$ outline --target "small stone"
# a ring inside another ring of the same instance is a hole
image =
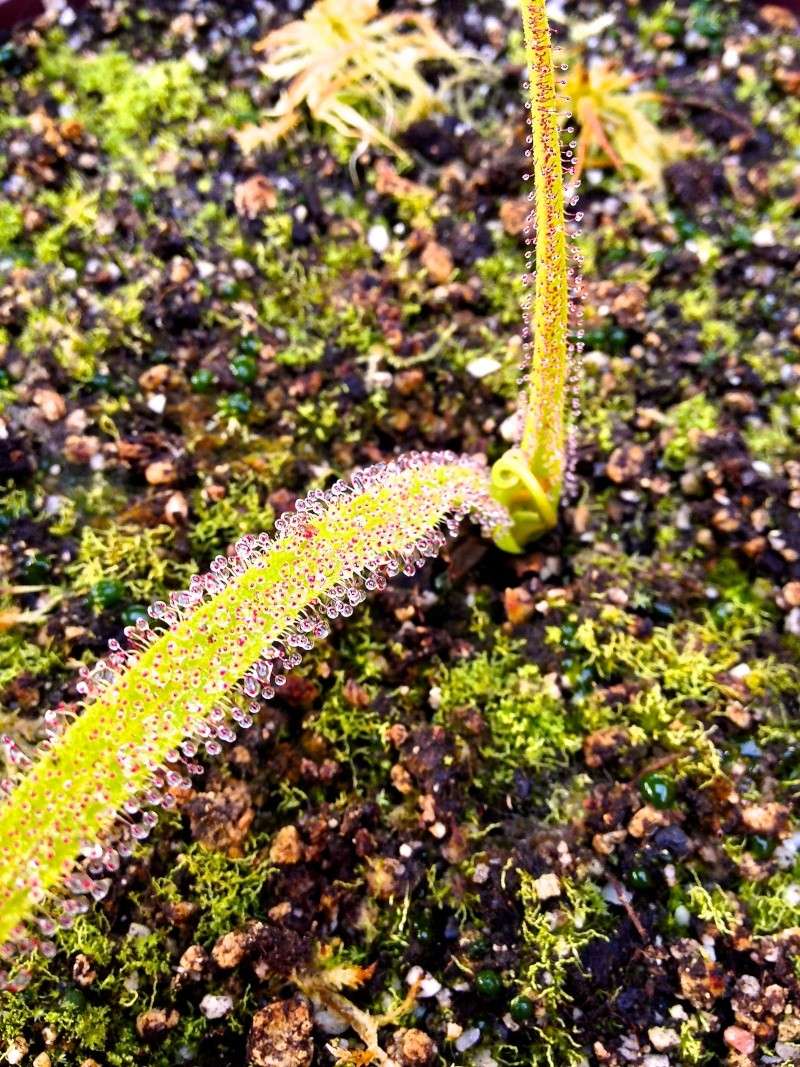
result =
[[[20,1064],[27,1054],[29,1046],[27,1042],[21,1035],[13,1039],[7,1047],[5,1051],[5,1058],[8,1063],[14,1065]]]
[[[434,284],[443,284],[447,282],[453,273],[454,265],[452,256],[447,248],[432,240],[425,247],[421,256],[421,262]]]
[[[36,1056],[33,1062],[33,1067],[51,1067],[51,1059],[47,1052],[42,1052]]]
[[[199,944],[189,946],[181,957],[178,967],[179,972],[196,981],[201,979],[208,962],[208,955],[205,949]]]
[[[469,375],[477,379],[485,377],[501,369],[501,364],[494,357],[488,356],[481,356],[469,362],[466,367],[466,370]]]
[[[639,839],[646,837],[659,827],[668,825],[670,821],[669,813],[658,809],[650,805],[646,805],[633,815],[628,825],[628,833],[633,837]]]
[[[792,581],[783,586],[782,593],[785,602],[790,608],[800,607],[800,581]]]
[[[146,404],[149,410],[156,414],[160,415],[163,414],[166,408],[167,399],[165,394],[161,393],[154,393],[147,398]]]
[[[188,517],[188,502],[184,494],[179,491],[171,493],[164,506],[164,516],[168,524],[174,526],[184,525]]]
[[[464,1052],[475,1045],[480,1040],[481,1032],[477,1027],[471,1027],[463,1032],[455,1041],[455,1048],[459,1053]]]
[[[66,405],[62,397],[52,389],[42,388],[34,390],[33,397],[33,402],[40,410],[47,422],[55,422],[63,418],[66,413]]]
[[[753,833],[772,835],[781,831],[785,826],[789,817],[789,809],[784,805],[774,802],[767,802],[763,804],[746,805],[741,810],[741,819],[746,829]]]
[[[442,989],[442,984],[435,978],[429,974],[425,973],[418,981],[417,994],[418,999],[429,999],[436,996]]]
[[[386,227],[381,224],[376,224],[369,228],[367,235],[367,244],[377,255],[382,255],[388,250],[390,242],[390,236]]]
[[[239,215],[252,220],[262,213],[273,209],[277,206],[278,198],[275,188],[264,175],[256,174],[236,186],[234,192],[234,203],[236,211]]]
[[[617,484],[623,484],[633,481],[642,471],[644,465],[645,455],[644,449],[639,444],[633,444],[615,449],[610,456],[606,466],[606,473],[610,480]]]
[[[174,483],[177,479],[177,469],[175,464],[170,460],[159,460],[149,463],[145,470],[145,477],[147,482],[152,485],[168,485]]]
[[[390,768],[390,777],[392,784],[397,791],[404,795],[410,795],[414,790],[413,781],[408,771],[400,764],[396,763]]]
[[[332,1009],[319,1006],[315,1006],[313,1016],[314,1026],[328,1036],[338,1036],[346,1032],[350,1027],[350,1021],[344,1016]]]
[[[297,995],[287,1000],[274,1001],[256,1013],[253,1018],[247,1046],[248,1062],[256,1067],[310,1067],[313,1055],[313,1024],[308,1002],[302,997]]]
[[[558,877],[553,872],[548,872],[534,880],[533,885],[538,898],[541,902],[561,895],[561,889]]]
[[[64,458],[69,462],[80,465],[88,464],[99,452],[100,440],[97,436],[70,434],[65,438],[63,449]]]
[[[230,996],[222,995],[215,996],[207,993],[200,1001],[200,1008],[201,1012],[207,1019],[212,1020],[218,1019],[223,1017],[233,1008],[233,1001]]]
[[[674,910],[673,916],[676,922],[682,926],[689,926],[691,919],[691,914],[685,905],[678,905]]]
[[[180,1017],[177,1011],[172,1009],[168,1012],[162,1009],[151,1009],[139,1015],[136,1021],[136,1029],[139,1036],[146,1041],[153,1041],[163,1038],[169,1030],[174,1028],[179,1021]]]
[[[666,1027],[652,1027],[648,1032],[648,1039],[658,1053],[680,1045],[680,1037],[676,1030]]]
[[[97,973],[93,966],[93,962],[88,956],[83,953],[79,953],[74,962],[72,971],[75,982],[82,988],[86,988],[92,985],[97,977]]]
[[[781,4],[773,4],[769,3],[760,7],[758,13],[761,19],[767,22],[773,29],[786,32],[793,32],[798,29],[800,22],[794,12]]]
[[[180,375],[168,364],[160,363],[149,367],[139,376],[138,383],[143,392],[154,392],[179,385],[181,380]]]
[[[524,586],[513,588],[507,588],[504,592],[504,605],[507,618],[512,625],[517,625],[525,622],[534,614],[534,600],[529,590]]]
[[[387,1055],[400,1067],[430,1067],[438,1055],[438,1048],[434,1041],[423,1032],[417,1029],[407,1029],[403,1028],[393,1034],[387,1048]]]
[[[501,223],[506,234],[510,236],[518,236],[524,232],[529,217],[531,213],[531,205],[526,198],[516,198],[503,201],[500,206],[499,215]]]
[[[425,376],[423,372],[420,368],[412,368],[398,372],[394,377],[393,382],[394,386],[401,396],[410,396],[416,393],[424,384],[425,380]]]
[[[774,233],[770,226],[765,225],[758,228],[752,235],[752,243],[757,247],[769,247],[776,244]]]
[[[621,726],[611,726],[594,731],[585,738],[583,745],[584,760],[589,768],[598,768],[612,759],[624,748],[629,744],[630,736],[627,730]]]
[[[239,930],[226,933],[218,940],[212,949],[211,956],[217,966],[224,970],[230,970],[238,966],[244,958],[247,948],[247,936],[244,931]]]
[[[187,281],[191,276],[193,271],[193,263],[187,259],[180,257],[175,257],[171,263],[170,272],[170,281],[176,285],[180,285]]]
[[[297,828],[291,824],[279,830],[270,846],[269,855],[269,861],[279,866],[288,866],[296,864],[303,858],[303,845]]]
[[[755,1038],[753,1034],[743,1028],[736,1026],[730,1026],[725,1029],[723,1037],[726,1044],[731,1048],[743,1055],[748,1056],[752,1054],[755,1049]]]

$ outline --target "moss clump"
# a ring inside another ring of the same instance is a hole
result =
[[[669,469],[678,471],[684,469],[690,456],[695,453],[703,435],[713,432],[719,424],[719,414],[716,408],[701,392],[667,411],[667,425],[672,428],[673,434],[663,451],[663,462]]]
[[[189,541],[197,558],[204,559],[221,550],[245,533],[258,533],[271,530],[274,519],[274,513],[271,507],[263,501],[263,491],[257,483],[254,475],[247,475],[228,484],[225,497],[210,505],[204,503],[201,490],[194,494],[193,504],[200,516],[189,531]],[[276,464],[281,461],[276,456]]]
[[[439,682],[440,700],[435,719],[447,725],[457,724],[456,712],[469,708],[478,708],[486,722],[489,737],[479,745],[483,764],[478,776],[479,789],[488,791],[495,799],[511,786],[515,772],[523,768],[528,772],[545,774],[566,763],[570,754],[580,748],[580,738],[553,677],[544,676],[537,666],[526,661],[524,646],[519,642],[499,636],[491,651],[478,654],[444,672]]]
[[[0,254],[7,254],[16,239],[23,231],[23,215],[22,210],[18,205],[2,200],[0,204]]]
[[[796,859],[791,869],[776,872],[762,881],[747,879],[743,880],[738,889],[739,896],[755,935],[768,935],[800,925],[800,859]]]
[[[44,78],[55,98],[76,108],[77,116],[100,141],[109,155],[128,156],[136,152],[136,145],[146,145],[157,131],[174,123],[194,119],[200,112],[204,94],[195,72],[186,60],[167,60],[138,64],[126,53],[110,50],[93,55],[78,55],[67,45],[54,37],[40,52],[39,76]]]
[[[370,686],[362,686],[365,702],[348,700],[345,694],[345,674],[337,671],[333,687],[326,693],[321,708],[306,722],[309,729],[328,743],[332,757],[346,765],[352,775],[354,788],[369,789],[368,785],[387,778],[391,761],[384,739],[388,723],[374,706],[375,691]]]
[[[564,1067],[585,1062],[584,1054],[563,1016],[571,1000],[567,987],[570,973],[580,966],[580,953],[595,940],[605,938],[613,923],[599,888],[591,881],[579,882],[569,879],[561,879],[562,900],[558,910],[545,909],[539,900],[534,876],[520,870],[520,901],[523,907],[522,934],[524,945],[524,962],[520,972],[522,991],[535,1005],[535,1026],[539,1040],[531,1049],[531,1063],[548,1067]]]
[[[121,525],[110,525],[99,528],[83,527],[76,559],[64,568],[72,588],[78,593],[89,593],[101,580],[116,579],[124,583],[130,599],[148,602],[167,591],[183,587],[196,570],[192,562],[180,563],[171,552],[175,537],[175,529],[165,525],[143,529],[138,527]]]
[[[28,674],[35,678],[44,677],[63,664],[63,656],[53,642],[45,640],[42,644],[30,642],[30,636],[18,627],[8,630],[0,630],[0,693],[4,690],[12,680],[23,674]],[[14,606],[4,597],[0,602],[0,615],[7,611],[14,611]],[[4,716],[0,713],[0,723]]]
[[[168,875],[154,881],[155,892],[161,899],[173,904],[188,900],[199,907],[199,918],[195,933],[197,942],[210,945],[223,934],[238,926],[259,913],[259,903],[263,887],[275,869],[268,864],[264,851],[265,841],[253,839],[245,856],[233,858],[195,842],[178,856],[175,864]]]

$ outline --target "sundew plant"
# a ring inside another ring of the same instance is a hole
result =
[[[522,0],[530,80],[528,155],[533,186],[527,232],[527,297],[523,307],[525,360],[518,443],[489,470],[484,457],[443,453],[410,454],[354,474],[325,491],[314,491],[276,522],[276,535],[245,536],[230,557],[217,557],[207,574],[194,576],[187,589],[151,606],[147,618],[125,629],[125,642],[110,641],[108,655],[80,673],[81,706],[60,706],[45,714],[46,737],[31,755],[10,738],[3,738],[11,774],[0,786],[0,956],[6,963],[0,986],[16,991],[28,981],[24,958],[37,950],[47,956],[56,952],[54,935],[108,893],[113,875],[155,824],[157,810],[175,805],[174,793],[202,771],[201,756],[217,754],[253,721],[262,700],[270,699],[315,640],[327,636],[332,619],[350,616],[360,602],[398,573],[413,575],[467,516],[508,550],[519,551],[529,539],[554,524],[565,473],[569,366],[568,317],[569,287],[580,284],[570,273],[565,219],[558,100],[544,0]]]

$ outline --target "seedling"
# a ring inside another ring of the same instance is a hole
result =
[[[683,143],[677,135],[661,133],[646,111],[661,99],[661,94],[636,88],[636,76],[624,71],[610,61],[587,64],[578,55],[572,63],[565,89],[572,110],[580,125],[575,158],[575,176],[579,177],[586,167],[614,168],[623,175],[632,175],[640,187],[657,190],[663,187],[663,168],[683,155]]]
[[[302,119],[304,105],[316,120],[325,124],[350,141],[382,146],[403,158],[408,158],[392,136],[435,109],[439,98],[418,69],[423,62],[433,61],[449,65],[460,79],[477,70],[477,63],[450,47],[426,15],[403,10],[379,17],[378,0],[318,0],[300,20],[293,21],[269,34],[255,46],[268,58],[262,69],[268,79],[288,85],[261,125],[249,124],[235,135],[242,151],[250,152],[262,145],[272,145],[289,133]]]
[[[350,616],[358,604],[400,572],[410,576],[445,544],[444,529],[453,534],[467,515],[503,545],[517,551],[534,534],[554,523],[565,467],[565,416],[568,364],[568,276],[557,102],[544,0],[522,0],[531,76],[531,168],[534,180],[530,226],[536,225],[536,272],[527,270],[535,293],[525,319],[525,347],[531,363],[519,445],[496,464],[490,479],[484,458],[442,453],[411,454],[355,474],[326,491],[314,491],[276,522],[276,536],[244,536],[230,557],[217,557],[206,575],[194,576],[187,589],[153,605],[125,628],[125,644],[112,640],[106,657],[80,673],[81,706],[60,707],[45,714],[46,738],[35,755],[3,737],[10,774],[0,785],[5,800],[0,805],[0,961],[39,950],[47,956],[55,952],[54,934],[108,893],[114,872],[157,822],[156,809],[173,807],[201,769],[200,757],[217,754],[253,721],[261,700],[272,697],[314,642],[326,636],[332,619]],[[27,971],[0,972],[0,987],[19,989],[26,983]],[[101,588],[92,593],[99,609],[107,605],[112,590]]]

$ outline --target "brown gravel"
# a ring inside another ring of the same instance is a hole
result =
[[[313,1029],[310,1009],[306,999],[298,995],[286,1000],[272,1002],[257,1012],[253,1018],[248,1043],[248,1062],[256,1067],[310,1067],[313,1055],[312,1033]]]

